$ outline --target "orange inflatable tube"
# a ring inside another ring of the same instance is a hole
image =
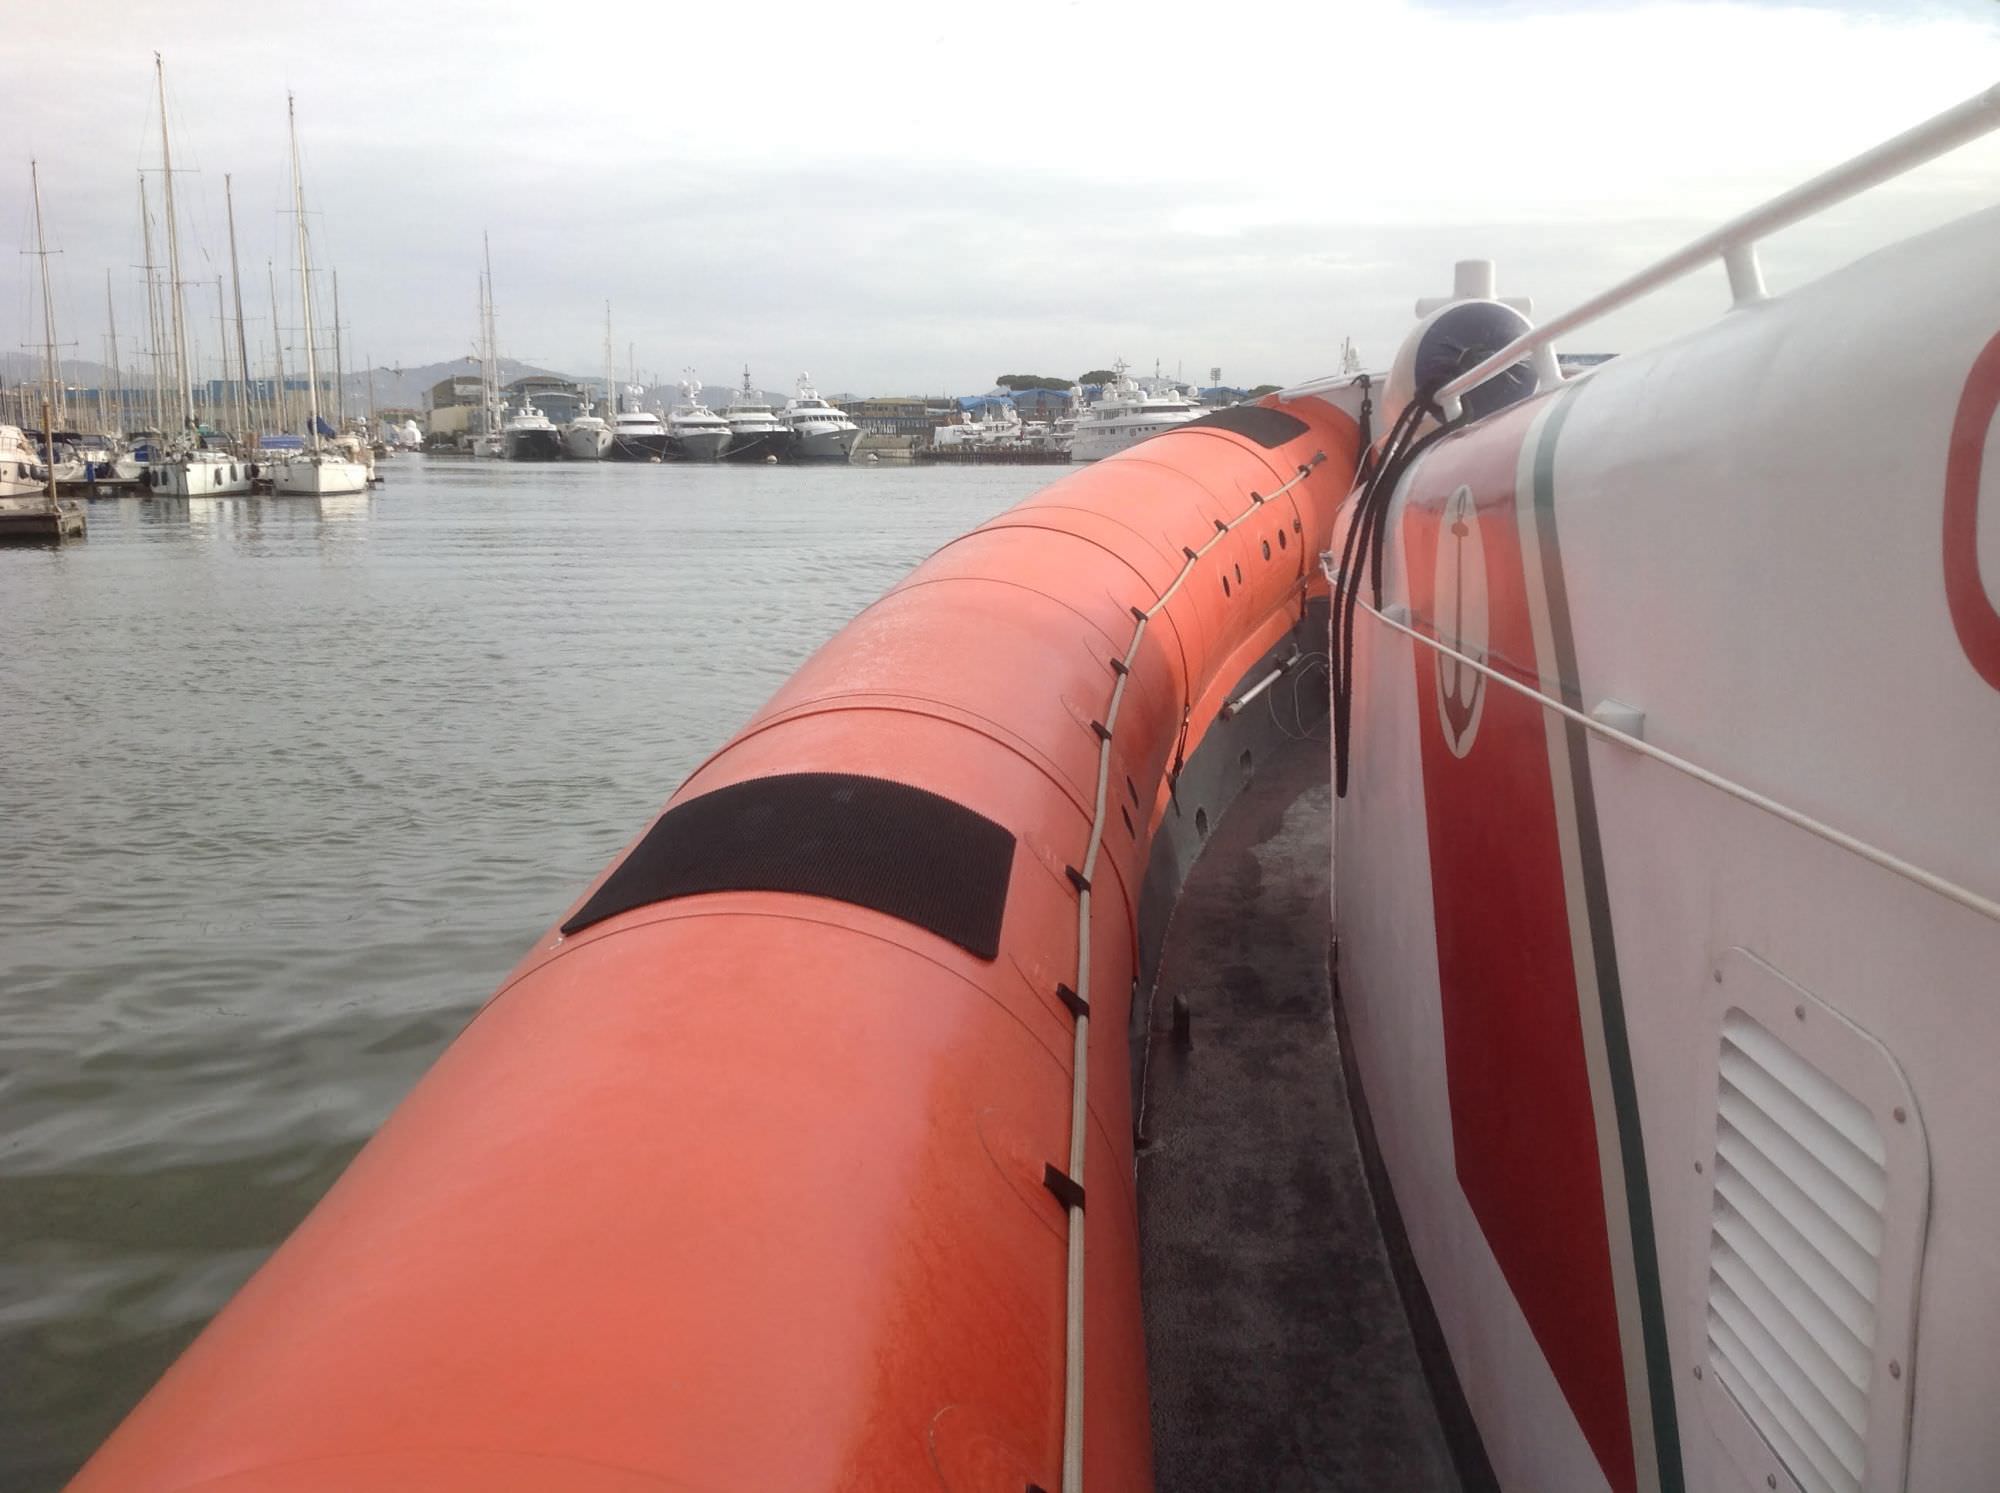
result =
[[[736,736],[687,779],[654,826],[522,962],[321,1202],[80,1472],[76,1490],[618,1492],[625,1490],[1060,1489],[1066,1440],[1092,1493],[1151,1487],[1146,1366],[1139,1294],[1127,1014],[1139,971],[1142,887],[1177,802],[1172,781],[1241,687],[1289,646],[1320,583],[1315,560],[1355,468],[1356,423],[1330,404],[1310,399],[1223,412],[1076,473],[941,550],[825,645]],[[1088,1001],[1081,1171],[1071,1165],[1076,1033]],[[1066,1400],[1073,1284],[1081,1287],[1081,1415]],[[1069,1279],[1070,1220],[1088,1218],[1080,1281]]]

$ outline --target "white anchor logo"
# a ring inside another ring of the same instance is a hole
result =
[[[1433,596],[1434,632],[1451,652],[1435,653],[1437,702],[1444,738],[1453,755],[1462,759],[1470,752],[1483,713],[1485,676],[1464,661],[1467,657],[1485,663],[1489,638],[1486,566],[1478,516],[1470,486],[1460,485],[1446,502],[1436,555]]]

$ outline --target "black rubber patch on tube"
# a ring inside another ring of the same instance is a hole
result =
[[[1274,449],[1305,433],[1309,427],[1304,422],[1286,412],[1257,405],[1238,405],[1217,410],[1177,428],[1184,429],[1211,427],[1227,430],[1244,436],[1267,449]]]
[[[755,778],[694,798],[668,809],[561,931],[567,935],[638,907],[688,896],[725,891],[773,891],[822,897],[878,911],[933,932],[982,959],[993,960],[998,952],[1015,843],[1014,833],[963,805],[906,783],[850,774],[806,773]]]

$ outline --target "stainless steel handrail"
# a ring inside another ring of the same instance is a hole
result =
[[[1529,331],[1442,387],[1438,400],[1446,418],[1457,418],[1461,396],[1558,338],[1605,315],[1718,258],[1724,260],[1737,306],[1766,298],[1754,251],[1758,240],[2000,127],[2000,84],[1964,102],[1749,211],[1578,306]]]

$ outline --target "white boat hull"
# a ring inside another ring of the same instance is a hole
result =
[[[273,471],[272,488],[274,495],[323,497],[365,493],[368,488],[368,468],[360,463],[333,457],[302,456],[280,464]]]
[[[573,425],[564,430],[562,437],[562,454],[566,459],[593,461],[605,459],[611,449],[612,431],[604,425],[591,426]]]
[[[2000,213],[1989,212],[1889,250],[1648,352],[1632,353],[1429,447],[1401,479],[1380,533],[1380,613],[1365,581],[1352,646],[1351,778],[1337,811],[1336,894],[1339,987],[1354,1058],[1407,1236],[1502,1488],[1946,1488],[1984,1484],[2000,1441],[1991,1413],[2000,1325],[2000,1173],[1991,1144],[2000,924],[1967,910],[1956,888],[1994,895],[2000,827],[1992,746],[2000,729],[2000,634],[1992,556],[1973,526],[1994,511],[2000,368]],[[1844,1446],[1851,1474],[1821,1475],[1830,1442]],[[1911,542],[1884,543],[1882,525],[1909,514]]]
[[[788,456],[793,460],[804,461],[849,461],[861,434],[857,426],[799,433],[794,432]]]
[[[1079,424],[1071,444],[1071,459],[1079,463],[1103,459],[1128,449],[1153,436],[1188,423],[1188,419],[1172,419],[1140,424],[1115,424],[1100,428],[1086,422]]]
[[[725,429],[704,429],[690,432],[670,430],[668,434],[668,449],[673,459],[694,462],[710,462],[719,460],[730,440],[730,432]]]
[[[147,470],[147,486],[155,496],[173,498],[200,498],[245,495],[253,489],[250,463],[234,459],[216,460],[181,460],[156,463]]]

